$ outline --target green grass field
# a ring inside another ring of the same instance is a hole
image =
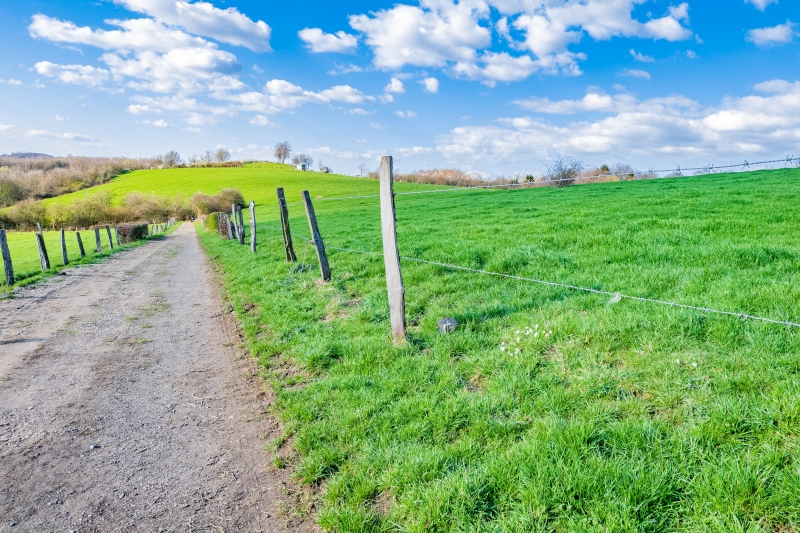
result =
[[[800,330],[629,300],[612,305],[607,297],[403,261],[410,340],[398,346],[391,343],[382,257],[329,250],[333,282],[320,284],[313,251],[298,238],[295,245],[301,264],[286,265],[274,210],[259,214],[259,253],[205,231],[201,238],[213,260],[217,263],[252,350],[278,394],[276,411],[285,421],[286,437],[272,444],[275,468],[292,467],[298,480],[321,491],[319,519],[323,527],[336,531],[785,532],[800,531]],[[398,236],[401,255],[782,320],[800,321],[800,170],[782,170],[676,179],[587,185],[564,189],[463,192],[397,197]],[[321,231],[327,246],[381,251],[379,207],[376,199],[316,203]],[[287,174],[286,187],[307,186],[313,196],[334,194],[308,174],[293,182]],[[449,337],[436,334],[436,320],[453,315],[462,326]],[[293,232],[309,235],[302,209],[291,207]]]

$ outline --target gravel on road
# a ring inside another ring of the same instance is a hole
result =
[[[286,472],[272,468],[264,445],[282,431],[268,411],[270,400],[251,358],[239,350],[241,340],[191,224],[184,224],[168,236],[113,256],[103,263],[70,269],[39,285],[17,290],[11,298],[0,301],[0,531],[56,532],[131,531],[307,531],[314,528],[306,521],[287,518],[286,507],[293,491]]]

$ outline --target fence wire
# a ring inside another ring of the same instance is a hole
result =
[[[747,320],[752,320],[795,328],[800,328],[800,323],[773,319],[742,312],[735,312],[715,309],[710,307],[689,305],[681,303],[624,294],[620,292],[603,290],[515,275],[494,272],[482,269],[477,269],[445,263],[400,255],[400,260],[408,261],[462,271],[532,283],[575,291],[611,297],[610,303],[617,303],[623,299],[697,311],[705,313],[736,317]],[[325,249],[349,253],[383,257],[383,253],[325,245]],[[313,240],[292,232],[292,236],[307,242],[313,242]],[[268,229],[282,233],[282,229],[269,227]]]

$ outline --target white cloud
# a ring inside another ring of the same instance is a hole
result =
[[[376,110],[370,110],[370,111],[362,109],[363,108],[354,108],[350,110],[349,109],[348,114],[363,115],[372,115],[376,114]]]
[[[419,83],[423,84],[426,92],[433,94],[438,93],[439,87],[439,82],[437,78],[429,77],[419,81]]]
[[[418,117],[416,113],[412,111],[395,111],[395,115],[401,118],[411,118]]]
[[[385,129],[385,126],[382,125],[374,122],[370,122],[370,126],[374,129]]]
[[[70,119],[63,117],[62,117],[57,114],[55,116],[55,120],[58,121],[65,121]]]
[[[15,128],[15,126],[13,125],[8,125],[0,124],[0,131],[6,131]]]
[[[635,49],[631,49],[630,52],[631,55],[636,61],[650,63],[655,62],[655,57],[645,55],[639,52],[636,52]]]
[[[782,24],[772,27],[759,28],[748,31],[746,38],[747,41],[762,47],[766,46],[786,44],[792,42],[796,34],[794,30],[797,24],[787,20],[786,24]]]
[[[353,64],[343,65],[338,64],[334,63],[334,68],[328,71],[327,74],[333,76],[344,74],[353,73],[358,73],[366,71],[364,68]]]
[[[264,21],[254,21],[234,8],[220,9],[207,2],[190,2],[179,0],[114,0],[118,3],[133,11],[145,14],[171,26],[183,27],[188,32],[231,44],[245,47],[257,52],[266,52],[271,50],[269,42],[271,29]]]
[[[566,100],[552,101],[547,98],[516,99],[512,103],[530,111],[551,114],[573,114],[581,112],[614,112],[635,104],[637,99],[629,95],[624,94],[612,96],[600,93],[590,92],[582,100]]]
[[[737,160],[762,154],[791,153],[800,139],[800,82],[774,80],[756,85],[755,89],[767,96],[754,95],[738,98],[725,98],[718,106],[706,107],[679,95],[638,101],[628,96],[626,100],[600,99],[598,104],[609,116],[596,120],[582,120],[559,125],[528,117],[503,118],[490,125],[459,127],[439,139],[437,150],[451,160],[462,162],[470,158],[476,161],[489,160],[529,161],[533,158],[548,158],[556,151],[580,157],[602,154],[606,157],[629,161],[634,158],[663,159],[681,163],[697,159],[706,160],[712,156]],[[553,101],[534,100],[530,107],[549,112],[569,113],[593,107],[584,101]]]
[[[161,109],[152,107],[146,104],[132,104],[127,107],[127,111],[132,114],[137,115],[149,113],[161,114]]]
[[[687,50],[686,54],[689,59],[696,59],[699,57],[697,53],[692,50]]]
[[[23,84],[20,80],[12,79],[7,80],[1,79],[0,78],[0,83],[5,83],[9,85],[20,86]]]
[[[202,133],[202,130],[198,128],[192,127],[186,127],[188,128],[183,128],[183,131],[185,131],[193,133]]]
[[[160,119],[153,122],[152,121],[152,125],[156,127],[163,128],[169,127],[169,123],[163,119]]]
[[[275,124],[269,121],[268,117],[261,115],[257,115],[250,119],[249,123],[254,125],[261,126],[268,126]]]
[[[404,93],[405,91],[404,85],[402,81],[394,76],[383,90],[389,93]]]
[[[624,69],[616,75],[623,77],[630,77],[639,78],[647,80],[651,80],[651,76],[649,72],[643,70],[637,69]]]
[[[66,140],[70,140],[82,142],[97,142],[97,139],[90,136],[72,133],[56,133],[43,130],[29,130],[25,132],[25,136],[48,138]]]
[[[306,28],[299,31],[298,35],[302,40],[306,42],[307,47],[314,53],[324,53],[328,52],[341,53],[349,52],[355,49],[358,45],[358,40],[356,36],[340,31],[334,34],[327,34],[318,28]]]
[[[778,3],[778,0],[745,0],[745,2],[754,5],[758,10],[764,11],[768,5],[774,3]]]
[[[105,81],[109,79],[109,71],[85,65],[60,65],[45,61],[35,63],[35,69],[39,74],[55,78],[64,83],[95,87],[101,86]]]

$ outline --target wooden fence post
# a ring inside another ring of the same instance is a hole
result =
[[[393,160],[391,156],[382,156],[380,167],[380,195],[382,235],[386,278],[392,329],[394,340],[403,340],[406,336],[405,307],[404,291],[396,233],[396,217],[393,188]]]
[[[114,226],[115,238],[117,247],[119,247],[121,246],[119,233],[118,231],[118,227],[116,226]]]
[[[111,226],[107,225],[105,227],[107,234],[108,241],[109,247],[112,251],[114,249],[112,238],[110,227]]]
[[[225,219],[227,227],[228,240],[233,240],[234,236],[233,235],[233,230],[229,214],[225,214]]]
[[[65,230],[62,228],[60,231],[61,246],[62,260],[64,266],[68,265],[69,261],[66,244]]]
[[[41,222],[37,222],[37,229],[39,234],[42,235],[43,235],[43,231],[42,227]]]
[[[255,206],[255,201],[250,201],[249,205],[250,227],[250,241],[251,251],[256,254],[257,244],[257,233],[256,229]]]
[[[81,258],[85,258],[86,255],[83,243],[82,244],[82,239],[79,231],[76,231],[76,236],[80,254]]]
[[[312,237],[312,243],[315,247],[319,263],[323,281],[329,281],[331,278],[331,272],[326,254],[323,240],[319,232],[317,221],[313,205],[310,198],[308,191],[302,191],[303,199]]]
[[[282,227],[285,251],[287,262],[295,262],[297,259],[294,251],[290,229],[287,204],[285,198],[283,188],[277,188],[277,194],[279,203],[280,217]]]
[[[101,239],[100,234],[100,230],[97,226],[95,229],[96,247],[96,251],[97,253],[101,253],[103,251]]]
[[[4,268],[6,284],[11,287],[15,282],[14,272],[5,230],[0,230],[0,251],[4,264]]]
[[[50,262],[42,234],[37,233],[36,236],[42,271],[46,271],[50,269]]]
[[[237,237],[240,245],[245,245],[245,231],[243,223],[243,214],[242,207],[237,205],[237,224],[239,232]]]
[[[233,227],[232,227],[234,234],[235,238],[239,239],[238,238],[238,229],[237,222],[238,222],[236,214],[236,205],[232,203],[231,217],[233,217],[232,223]]]

